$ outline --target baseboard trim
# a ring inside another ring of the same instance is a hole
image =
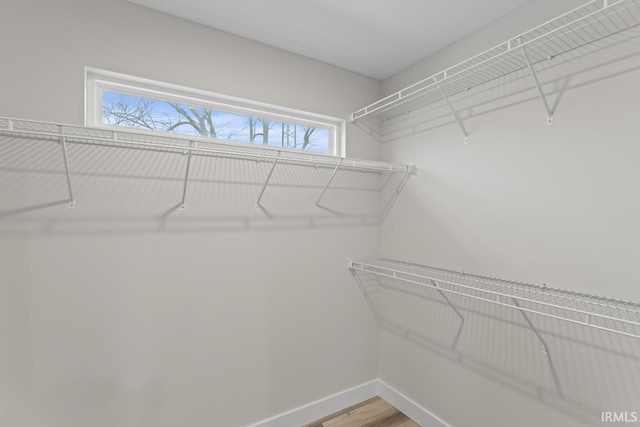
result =
[[[378,380],[379,391],[378,395],[402,412],[422,427],[450,427],[452,426],[431,412],[421,406],[381,380]]]
[[[310,403],[249,426],[247,427],[268,427],[301,426],[307,424],[349,407],[378,395],[379,384],[377,379]]]
[[[438,417],[381,380],[377,379],[302,406],[248,426],[249,427],[268,427],[301,426],[322,418],[376,396],[380,396],[412,419],[422,427],[451,427],[450,425]]]

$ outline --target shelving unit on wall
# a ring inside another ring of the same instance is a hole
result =
[[[403,116],[409,112],[441,101],[446,104],[468,142],[469,133],[463,120],[453,104],[452,98],[463,94],[471,89],[521,70],[528,70],[547,115],[547,124],[552,124],[554,112],[542,88],[536,69],[538,64],[549,61],[558,56],[636,26],[640,24],[640,0],[594,0],[585,4],[468,59],[402,89],[354,112],[349,118],[353,121],[359,121],[366,118],[374,118],[384,121]]]
[[[144,204],[131,197],[118,198],[118,191],[126,193],[135,181],[144,181],[150,189],[159,181],[167,184],[152,197],[147,186],[138,192],[158,208],[174,206],[173,211],[195,212],[204,217],[233,198],[239,208],[231,216],[239,213],[267,218],[274,216],[295,214],[331,217],[362,217],[371,220],[384,218],[412,172],[413,166],[329,156],[317,153],[233,143],[196,137],[66,125],[29,120],[0,118],[0,173],[3,178],[2,204],[10,209],[0,212],[0,218],[13,217],[23,213],[30,213],[58,205],[65,205],[77,214],[86,208],[100,214],[111,206],[120,205],[126,214],[133,213],[126,205]],[[109,203],[98,204],[101,192],[109,193]],[[56,183],[55,195],[40,190]],[[117,182],[119,191],[109,188],[109,182]],[[40,176],[29,188],[30,177]]]
[[[532,314],[634,338],[640,339],[640,303],[621,300],[554,288],[543,285],[529,284],[481,276],[410,263],[383,259],[349,259],[347,265],[357,279],[362,275],[370,275],[399,284],[417,285],[437,292],[443,299],[459,316],[464,324],[464,317],[452,302],[451,297],[472,299],[518,311],[540,338],[528,315]],[[543,347],[548,350],[543,342]]]
[[[498,375],[504,375],[524,386],[534,388],[538,396],[571,397],[576,385],[567,365],[575,362],[571,355],[575,351],[596,348],[600,351],[607,351],[636,360],[640,336],[640,303],[633,302],[538,285],[516,282],[393,260],[361,258],[347,260],[348,266],[380,328],[446,356],[453,356],[453,360]],[[514,348],[535,350],[539,344],[543,356],[537,363],[535,357],[522,365],[510,363],[510,354],[498,354],[502,350]],[[487,337],[501,350],[481,350]],[[517,374],[524,367],[538,372],[531,377]]]

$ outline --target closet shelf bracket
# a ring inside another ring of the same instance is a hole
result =
[[[320,206],[320,202],[324,195],[326,193],[334,179],[344,159],[345,158],[340,158],[339,162],[336,165],[329,179],[324,187],[315,204],[315,207],[325,209],[321,204]]]
[[[531,61],[524,45],[523,46],[520,39],[517,43],[521,45],[521,52],[530,74],[535,84],[536,89],[543,104],[545,108],[547,115],[547,125],[552,125],[554,117],[554,112],[550,106],[544,93],[537,75],[534,69]]]
[[[383,321],[375,308],[375,305],[370,296],[367,292],[365,286],[361,280],[358,276],[355,271],[352,270],[351,272],[367,303],[375,319],[379,326],[383,326]]]
[[[461,322],[455,337],[452,345],[452,349],[455,350],[457,346],[459,340],[461,336],[462,331],[466,324],[466,319],[462,314],[451,301],[447,296],[440,288],[435,280],[429,280],[433,286],[441,296],[457,315],[461,320]]]
[[[267,187],[279,160],[280,153],[279,151],[273,163],[265,181],[262,188],[260,193],[256,202],[256,209],[260,209],[264,212],[266,213],[266,209],[262,206],[261,201]]]
[[[543,353],[547,358],[549,365],[551,374],[557,391],[560,396],[562,396],[562,391],[555,367],[552,358],[551,353],[548,346],[546,342],[525,311],[523,311],[521,307],[516,298],[512,298],[513,303],[535,335],[541,344],[543,349]]]
[[[519,311],[522,315],[526,314],[525,319],[542,344],[544,350],[548,355],[549,349],[528,316],[532,314],[564,322],[633,338],[640,339],[640,303],[627,301],[553,288],[542,285],[534,285],[475,275],[437,268],[391,260],[361,259],[353,259],[348,262],[349,269],[359,274],[370,274],[383,279],[415,286],[434,288],[432,281],[438,282],[438,289],[449,296],[453,295]]]
[[[415,167],[416,165],[412,164],[407,166],[407,172],[403,178],[400,184],[396,189],[391,197],[384,210],[381,218],[384,220],[388,214],[395,202],[401,192],[406,184],[410,176],[414,173]]]
[[[68,191],[69,196],[68,203],[68,209],[75,209],[76,205],[75,199],[73,193],[70,170],[67,151],[66,142],[65,132],[63,126],[58,126],[60,137],[60,142],[63,158]]]
[[[186,153],[187,157],[185,176],[184,180],[182,197],[180,205],[180,210],[186,210],[186,196],[188,187],[188,183],[190,172],[191,161],[193,149],[197,148],[195,141],[191,141],[190,145],[191,149]]]
[[[461,320],[463,327],[466,322],[465,318],[461,313],[450,300],[442,290],[441,290],[436,281],[432,280],[430,280],[433,286],[446,302],[453,310]]]
[[[179,135],[104,127],[88,127],[12,118],[0,117],[0,166],[12,167],[11,173],[22,174],[24,168],[15,166],[29,155],[32,148],[39,157],[52,156],[51,162],[59,177],[50,186],[63,186],[55,202],[37,203],[0,210],[0,218],[40,209],[63,205],[74,208],[79,184],[87,183],[89,173],[75,174],[70,170],[82,166],[83,171],[88,171],[94,160],[109,153],[139,152],[152,153],[144,164],[133,161],[125,166],[132,171],[125,176],[137,183],[131,192],[142,191],[139,179],[157,178],[171,188],[156,201],[162,218],[176,211],[190,210],[194,214],[218,205],[203,193],[216,189],[218,184],[242,185],[241,194],[236,200],[244,199],[247,194],[250,202],[233,204],[230,216],[252,216],[259,208],[270,219],[289,221],[305,218],[311,221],[316,218],[328,219],[324,213],[315,209],[322,208],[337,216],[371,222],[381,221],[398,192],[412,172],[410,165],[360,159],[343,158],[319,152],[238,143],[192,135]],[[17,204],[22,203],[24,189],[38,185],[34,179],[24,183],[19,179],[11,179],[5,194]],[[221,163],[201,164],[200,168],[215,169],[215,180],[198,180],[198,194],[193,193],[199,162],[202,158],[221,159]],[[121,168],[114,160],[113,164],[101,163],[99,179],[110,185],[110,177],[123,177]],[[125,208],[129,212],[137,208],[145,215],[157,208],[144,203],[136,203],[131,208],[114,204],[104,207],[103,212]],[[175,164],[177,175],[162,168],[150,169],[152,164],[161,161],[170,164]],[[52,173],[48,164],[40,162],[32,170],[45,176]],[[271,200],[265,192],[274,190],[274,212],[270,210]],[[94,206],[91,200],[86,200],[87,207]],[[91,210],[85,209],[83,215],[91,215]],[[234,193],[223,197],[237,197]],[[39,145],[48,149],[41,152]],[[48,190],[48,186],[41,189],[43,193]],[[322,205],[331,205],[333,211]],[[216,215],[212,220],[224,217]],[[297,181],[291,184],[293,176]],[[93,197],[100,195],[84,194]]]
[[[449,98],[446,94],[439,82],[438,82],[436,77],[434,77],[434,81],[440,94],[445,101],[448,107],[455,119],[462,131],[465,137],[464,142],[466,145],[469,141],[469,135],[463,121],[453,106]]]
[[[550,354],[548,346],[526,313],[522,309],[519,304],[516,298],[511,298],[513,303],[535,335],[540,342],[542,346],[542,353],[546,356],[550,356]]]
[[[492,86],[503,85],[505,77],[517,72],[530,73],[533,77],[538,91],[544,102],[547,115],[547,123],[552,124],[556,106],[548,101],[543,92],[536,73],[540,74],[538,64],[591,45],[587,54],[610,46],[598,46],[594,43],[640,25],[640,0],[589,0],[584,4],[573,9],[447,68],[417,81],[364,107],[357,110],[350,115],[351,121],[360,121],[366,118],[378,117],[379,122],[390,122],[379,129],[384,142],[405,135],[406,131],[422,131],[417,127],[418,114],[412,115],[410,120],[403,119],[408,111],[419,111],[443,99],[439,85],[444,88],[448,97],[460,99],[471,89],[480,88],[482,92],[489,91]],[[606,45],[620,43],[611,39]],[[425,117],[425,122],[433,119]],[[629,39],[636,37],[632,34]]]

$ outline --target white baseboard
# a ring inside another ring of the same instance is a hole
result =
[[[302,426],[337,412],[378,395],[378,380],[374,380],[363,384],[291,410],[276,416],[249,426],[247,427],[287,427]]]
[[[452,427],[436,416],[379,379],[377,379],[316,401],[248,426],[249,427],[288,427],[301,426],[322,418],[376,396],[380,396],[416,422],[422,427]]]
[[[452,427],[443,420],[432,413],[387,384],[381,380],[378,380],[379,391],[378,395],[383,399],[398,409],[422,427]]]

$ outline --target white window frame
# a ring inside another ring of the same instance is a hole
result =
[[[85,126],[107,128],[123,128],[104,124],[102,118],[102,92],[105,90],[164,101],[174,102],[222,111],[306,126],[328,129],[329,133],[329,150],[328,155],[342,157],[346,157],[346,120],[338,118],[241,98],[134,76],[85,66]],[[234,144],[249,144],[244,142],[211,138],[219,142]],[[281,150],[287,148],[259,145],[263,148]],[[307,150],[287,149],[298,152],[307,152]],[[316,154],[325,154],[317,152],[312,152]]]

